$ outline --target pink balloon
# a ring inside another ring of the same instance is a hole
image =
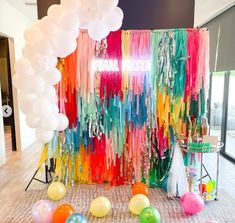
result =
[[[40,200],[33,205],[32,210],[32,214],[33,222],[36,223],[52,223],[53,219],[53,214],[55,206],[54,205],[51,201],[47,200]]]
[[[185,213],[193,215],[198,213],[202,211],[204,208],[204,201],[200,196],[196,194],[191,192],[186,192],[181,198],[181,206]]]

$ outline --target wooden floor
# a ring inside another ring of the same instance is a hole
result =
[[[11,203],[14,202],[14,197],[19,194],[24,193],[24,189],[35,171],[37,167],[37,163],[40,152],[40,148],[35,145],[31,148],[27,149],[21,152],[12,152],[8,159],[6,164],[0,168],[0,202],[7,202]],[[235,165],[234,165],[222,157],[221,156],[220,175],[220,180],[219,185],[221,190],[224,190],[228,194],[235,199]],[[216,157],[211,155],[206,158],[206,165],[212,176],[215,176]],[[41,189],[47,186],[37,182],[34,182],[28,190],[36,190]]]

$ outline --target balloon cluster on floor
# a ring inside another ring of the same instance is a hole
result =
[[[91,38],[98,41],[108,36],[109,32],[118,30],[122,26],[123,14],[122,10],[118,7],[118,0],[62,0],[60,5],[53,5],[48,9],[47,16],[36,22],[24,32],[25,45],[22,51],[23,57],[15,62],[15,74],[13,78],[13,84],[18,90],[18,98],[21,110],[26,116],[26,122],[29,127],[36,129],[36,136],[39,141],[43,143],[47,143],[51,141],[54,135],[54,131],[62,131],[68,127],[68,118],[63,114],[59,113],[58,102],[56,91],[54,86],[60,82],[61,78],[61,73],[57,68],[58,57],[63,58],[69,55],[75,51],[77,47],[76,39],[79,36],[80,28],[87,29]]]
[[[40,200],[33,205],[32,210],[32,218],[34,223],[87,223],[88,221],[86,217],[80,213],[76,213],[74,207],[69,204],[62,204],[56,207],[52,201],[46,200]],[[139,223],[160,223],[161,219],[160,214],[156,208],[150,206],[150,202],[147,196],[149,195],[148,187],[143,183],[137,183],[132,186],[132,197],[129,203],[129,209],[132,214],[139,216]],[[94,217],[101,218],[108,216],[111,210],[111,203],[108,198],[101,196],[96,198],[91,202],[90,206],[89,211]],[[48,196],[51,200],[56,201],[60,200],[64,197],[66,193],[66,189],[63,183],[59,182],[53,182],[48,188]]]

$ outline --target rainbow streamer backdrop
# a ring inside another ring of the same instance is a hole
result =
[[[152,186],[158,186],[167,174],[170,168],[175,140],[181,137],[187,139],[196,134],[200,135],[200,128],[201,120],[206,111],[205,107],[206,95],[205,97],[206,80],[208,72],[208,54],[209,38],[208,31],[204,29],[175,29],[169,30],[116,31],[110,34],[107,39],[100,42],[93,42],[85,31],[81,33],[78,39],[78,46],[76,51],[66,58],[59,61],[58,66],[62,73],[62,81],[57,87],[60,111],[66,114],[70,121],[68,129],[64,132],[56,133],[53,141],[45,146],[46,158],[56,158],[56,177],[67,184],[80,183],[99,183],[108,182],[112,185],[130,184],[136,181],[143,181]],[[149,60],[152,67],[147,71],[130,71],[92,72],[91,67],[93,58],[100,59],[116,59],[121,69],[123,60]]]

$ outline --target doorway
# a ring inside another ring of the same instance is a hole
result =
[[[4,136],[6,155],[8,157],[11,155],[12,151],[16,151],[17,150],[16,143],[15,127],[14,108],[13,98],[12,85],[12,80],[10,56],[9,39],[6,37],[0,37],[0,73],[1,93],[2,103],[0,106],[2,111],[1,112],[3,120],[4,126]]]

